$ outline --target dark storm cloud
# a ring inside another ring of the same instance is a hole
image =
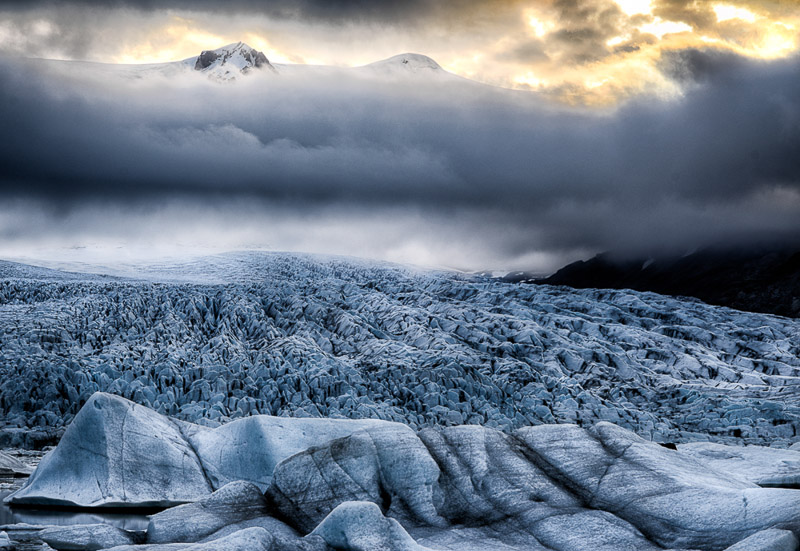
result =
[[[249,14],[280,18],[327,21],[331,22],[378,21],[384,23],[403,22],[446,11],[453,13],[471,10],[486,3],[478,0],[457,0],[446,2],[430,0],[271,0],[266,2],[254,0],[109,0],[73,0],[69,4],[75,7],[110,9],[123,8],[142,11],[178,10],[196,12],[216,12]],[[58,8],[65,4],[58,0],[9,0],[2,3],[4,9],[28,10],[38,8]],[[493,2],[498,5],[512,2]]]
[[[676,106],[634,104],[623,110],[617,122],[620,147],[640,160],[641,169],[655,172],[648,179],[664,184],[664,189],[674,194],[713,205],[746,197],[771,185],[780,185],[800,192],[800,80],[800,60],[796,57],[785,61],[771,62],[748,60],[730,53],[711,50],[687,50],[666,55],[661,64],[669,74],[692,83],[687,86],[685,98]]]
[[[121,214],[135,205],[137,219],[126,227],[133,234],[156,223],[162,205],[170,204],[172,223],[201,224],[196,215],[173,211],[184,200],[204,212],[216,212],[223,232],[244,223],[239,210],[224,206],[245,201],[251,216],[301,218],[308,231],[327,233],[365,217],[372,220],[361,237],[371,254],[405,231],[416,247],[443,250],[471,268],[532,257],[537,251],[686,248],[721,240],[797,236],[800,221],[800,61],[755,62],[712,51],[688,51],[663,59],[664,70],[687,84],[685,97],[672,101],[644,100],[631,102],[608,114],[554,107],[531,95],[454,81],[388,81],[344,77],[344,72],[302,80],[284,75],[254,75],[231,86],[208,82],[197,75],[139,81],[100,75],[83,78],[80,64],[59,69],[51,62],[6,62],[0,73],[0,196],[15,200],[82,210],[83,224],[92,224],[91,204],[113,205]],[[394,224],[392,232],[380,233],[381,224]]]
[[[713,9],[713,3],[709,2],[698,2],[694,0],[654,0],[653,5],[653,15],[669,21],[678,21],[683,22],[691,26],[696,30],[703,30],[713,27],[717,22],[716,14]]]
[[[612,0],[555,0],[553,7],[556,12],[559,26],[558,30],[550,34],[548,38],[559,44],[563,49],[562,58],[570,63],[585,63],[600,59],[610,54],[606,42],[611,38],[620,34],[624,28],[627,19],[617,5]]]
[[[108,23],[108,13],[96,13],[89,15],[68,7],[44,11],[32,9],[28,10],[21,10],[18,14],[2,5],[0,12],[0,55],[38,57],[58,56],[64,54],[76,59],[86,59],[96,47],[98,28],[104,28]],[[47,20],[42,27],[45,17]]]
[[[665,52],[659,61],[659,68],[672,79],[684,83],[705,83],[710,81],[719,84],[720,80],[731,78],[746,78],[750,69],[757,65],[756,61],[749,60],[730,51],[689,49]]]
[[[544,61],[548,61],[549,57],[545,51],[546,47],[544,41],[526,36],[511,48],[498,54],[496,58],[502,60],[508,60],[533,65]]]

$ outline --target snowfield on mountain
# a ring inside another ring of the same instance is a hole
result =
[[[268,83],[276,84],[283,80],[301,80],[306,77],[333,76],[346,79],[376,79],[388,82],[399,79],[412,79],[443,82],[450,81],[471,87],[486,87],[486,85],[460,77],[443,69],[435,60],[422,54],[404,53],[356,67],[332,65],[312,65],[292,63],[272,63],[264,53],[240,41],[210,50],[203,50],[199,55],[177,61],[158,63],[122,64],[34,59],[26,60],[33,66],[38,65],[78,78],[100,77],[106,79],[113,77],[121,78],[129,83],[142,80],[163,78],[172,79],[182,76],[201,76],[213,83],[232,83],[245,80],[247,76],[259,75],[271,77]]]

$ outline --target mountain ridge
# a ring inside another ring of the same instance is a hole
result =
[[[619,256],[606,252],[585,261],[580,261],[567,265],[548,277],[529,281],[538,284],[563,285],[580,289],[596,288],[625,289],[654,292],[667,295],[695,297],[710,304],[725,306],[741,310],[800,318],[800,248],[766,246],[754,249],[730,248],[706,248],[681,256],[654,258]]]
[[[55,64],[59,66],[82,67],[95,71],[101,71],[136,78],[152,75],[171,77],[180,74],[203,74],[216,81],[233,81],[244,75],[262,73],[286,76],[297,76],[304,75],[312,71],[325,71],[398,78],[432,76],[456,79],[481,84],[449,72],[432,58],[424,54],[405,52],[359,66],[346,66],[293,63],[272,63],[266,54],[242,41],[238,41],[216,48],[202,50],[198,55],[178,60],[153,63],[112,63],[88,61],[35,58],[35,61]]]

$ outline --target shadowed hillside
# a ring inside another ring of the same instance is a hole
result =
[[[607,288],[657,292],[661,294],[696,297],[710,304],[727,306],[741,310],[774,314],[792,317],[800,317],[800,252],[796,249],[762,249],[755,251],[705,249],[682,257],[655,259],[638,258],[624,259],[605,253],[586,261],[581,261],[568,265],[549,277],[535,282],[556,285],[565,285],[577,288]]]

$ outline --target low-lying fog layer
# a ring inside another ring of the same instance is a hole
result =
[[[233,82],[220,83],[181,65],[135,67],[7,59],[0,61],[0,196],[0,235],[5,256],[38,247],[130,243],[172,247],[179,243],[230,249],[243,246],[339,253],[476,269],[490,267],[550,270],[592,250],[682,249],[719,241],[795,237],[800,226],[800,173],[796,145],[800,141],[798,59],[758,63],[722,53],[690,51],[664,58],[662,69],[682,85],[682,97],[639,99],[608,112],[558,107],[533,94],[479,85],[437,69],[399,72],[385,65],[356,69],[277,66],[277,71],[253,71]]]

